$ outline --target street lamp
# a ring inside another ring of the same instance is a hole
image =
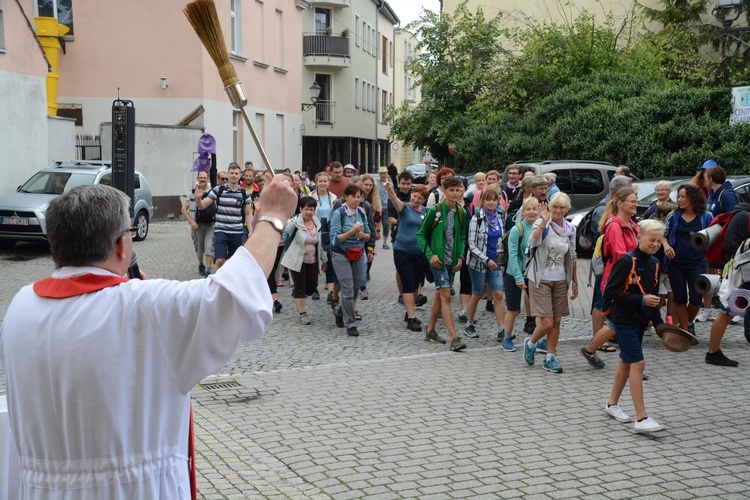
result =
[[[744,38],[745,33],[750,32],[750,27],[746,26],[732,28],[732,24],[738,19],[747,8],[747,5],[741,0],[717,0],[716,5],[712,11],[713,14],[718,21],[722,23],[723,28],[718,30],[723,35],[728,36],[743,45],[750,47],[750,43],[746,42]]]
[[[321,88],[317,82],[318,81],[314,81],[310,88],[311,103],[302,103],[302,111],[308,110],[315,106],[319,98],[320,92],[321,92]]]

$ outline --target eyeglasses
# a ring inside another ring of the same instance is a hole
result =
[[[130,233],[131,237],[131,238],[135,238],[137,236],[138,228],[137,226],[133,226],[124,230],[117,239],[118,240],[124,236],[128,233]]]
[[[219,180],[222,181],[228,181],[228,177],[219,177]]]

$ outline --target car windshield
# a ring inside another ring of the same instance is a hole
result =
[[[414,164],[407,166],[407,170],[413,173],[413,174],[422,175],[426,173],[426,169],[427,169],[425,164]]]
[[[670,196],[671,200],[676,201],[677,197],[677,188],[681,185],[690,183],[690,179],[681,179],[677,180],[671,181],[671,192]],[[640,197],[640,192],[639,195],[640,200],[639,203],[641,205],[645,205],[650,206],[656,199],[656,193],[652,192],[649,196],[644,197]]]
[[[24,193],[41,194],[60,194],[81,185],[93,184],[94,174],[90,173],[81,173],[59,172],[42,171],[37,173],[22,186],[20,191]]]

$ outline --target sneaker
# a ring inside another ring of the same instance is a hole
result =
[[[543,365],[543,369],[547,370],[553,373],[561,373],[564,372],[562,368],[554,356],[549,359],[544,361]]]
[[[335,313],[334,312],[335,318],[335,322],[337,327],[342,328],[345,326],[343,317],[341,316],[335,315]]]
[[[349,327],[351,328],[347,328],[347,335],[351,337],[358,337],[359,335],[358,329],[355,327]]]
[[[605,362],[602,361],[595,352],[594,354],[589,354],[586,349],[586,346],[581,346],[579,350],[580,354],[586,359],[591,366],[597,369],[601,369],[605,367]]]
[[[450,285],[450,294],[451,296],[455,296],[455,290],[453,286],[454,285]]]
[[[406,328],[411,331],[420,332],[422,331],[421,325],[418,319],[416,318],[409,318],[407,324]]]
[[[398,298],[398,303],[403,305],[403,296],[400,294]]]
[[[306,313],[302,313],[301,315],[300,313],[300,321],[302,325],[310,325],[311,323]]]
[[[439,336],[435,330],[431,330],[431,331],[426,332],[424,340],[429,342],[431,341],[432,342],[444,344],[447,343],[445,339]]]
[[[713,353],[707,353],[705,359],[705,363],[719,366],[723,366],[734,367],[739,365],[738,361],[732,360],[726,357],[720,349]]]
[[[209,267],[207,267],[205,275],[206,279],[207,278],[211,275],[212,271],[213,270]]]
[[[711,310],[706,308],[700,308],[699,312],[696,316],[694,321],[699,322],[703,322],[708,321],[708,319],[711,313]]]
[[[605,404],[604,411],[611,417],[620,422],[626,423],[632,421],[631,417],[622,411],[618,404],[613,405]]]
[[[327,294],[326,303],[330,304],[332,301],[332,292],[330,292]]]
[[[320,300],[320,295],[318,291],[316,290],[315,290],[312,295],[311,298],[313,300]]]
[[[383,243],[382,248],[386,250],[390,248],[388,244],[387,243]]]
[[[461,322],[468,322],[468,314],[466,310],[460,310],[458,316],[458,320]]]
[[[693,322],[689,322],[688,325],[688,331],[693,335],[695,335],[695,325]]]
[[[462,350],[466,348],[466,345],[459,336],[457,336],[451,340],[450,345],[450,350],[453,351],[458,351]]]
[[[283,305],[277,300],[275,300],[273,304],[273,309],[274,313],[279,313],[282,309]]]
[[[505,338],[504,340],[503,338],[501,345],[504,350],[508,352],[512,352],[516,351],[516,348],[513,342],[510,338]]]
[[[536,348],[529,345],[530,339],[527,339],[524,343],[524,358],[527,364],[532,365],[534,364],[535,359]]]
[[[406,311],[404,317],[404,322],[408,322],[409,320],[408,314]],[[421,320],[420,320],[416,317],[412,318],[417,322],[417,324],[421,325]]]
[[[546,354],[548,345],[546,339],[543,339],[538,342],[537,341],[536,350],[538,351]]]
[[[741,316],[737,315],[738,316],[734,316],[731,320],[731,324],[735,325],[739,324],[740,320],[741,320]]]
[[[491,301],[487,301],[485,309],[488,312],[494,313],[495,309],[494,307],[494,303]]]
[[[415,306],[419,307],[423,306],[427,303],[428,299],[425,295],[419,293],[415,302]]]
[[[652,336],[654,331],[652,326],[650,324],[645,330],[644,332],[645,336]]]
[[[360,294],[362,300],[368,300],[369,298],[368,292],[367,289],[362,289]]]
[[[499,329],[497,333],[497,340],[498,342],[502,342],[505,338],[505,331],[504,327],[503,327]]]
[[[524,328],[523,326],[523,331],[528,334],[532,334],[535,328],[535,323],[525,323]]]
[[[646,433],[662,431],[667,428],[663,425],[660,424],[652,418],[648,417],[640,421],[635,422],[634,427],[634,431],[637,433]]]
[[[464,331],[467,337],[472,338],[478,338],[479,336],[473,324],[469,323],[467,323],[464,327]]]
[[[715,321],[716,319],[713,309],[709,309],[709,315],[707,319],[709,321]]]
[[[673,325],[673,316],[668,314],[665,318],[665,323],[671,325]]]
[[[198,266],[198,271],[200,275],[205,276],[206,268],[205,264],[201,263]]]

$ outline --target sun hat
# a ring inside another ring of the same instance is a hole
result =
[[[703,170],[714,167],[718,165],[716,161],[712,159],[707,159],[703,164],[699,169],[699,170]]]
[[[545,186],[549,184],[549,182],[545,176],[541,175],[536,175],[532,177],[531,178],[531,187]]]
[[[198,153],[202,155],[209,154],[216,154],[216,140],[212,135],[208,133],[204,133],[199,139],[198,148]]]
[[[675,325],[661,324],[656,327],[656,330],[664,345],[667,349],[673,352],[685,352],[693,345],[698,345],[698,340],[696,336],[682,329]]]
[[[378,168],[378,173],[388,173],[388,168],[384,166],[382,166]]]
[[[527,176],[522,179],[522,186],[527,187],[531,187],[533,186],[532,182],[533,180],[533,176]]]
[[[342,168],[345,170],[356,170],[358,169],[351,164],[347,164]]]

